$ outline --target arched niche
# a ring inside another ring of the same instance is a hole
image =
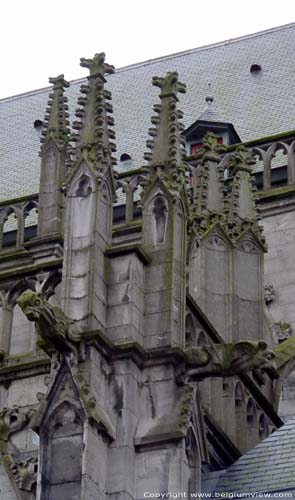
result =
[[[236,444],[238,448],[242,453],[246,451],[247,445],[247,435],[245,431],[247,425],[246,410],[246,402],[245,393],[243,388],[240,382],[238,382],[235,387],[234,398],[235,396],[235,417],[236,439]]]
[[[153,230],[154,238],[154,243],[156,244],[165,243],[167,229],[168,207],[166,198],[163,195],[159,194],[153,199],[152,210],[153,220],[154,232]]]
[[[210,340],[209,342],[208,338],[204,332],[205,331],[200,330],[198,333],[197,340],[197,345],[200,346],[205,346],[210,344]]]
[[[185,449],[188,467],[188,498],[191,498],[191,494],[196,494],[200,488],[200,481],[201,463],[200,454],[195,433],[191,426],[188,430],[185,440]]]
[[[197,339],[197,334],[195,324],[193,318],[191,314],[187,314],[185,321],[185,342],[186,346],[192,346],[196,345]]]
[[[201,252],[199,239],[196,237],[193,242],[190,252],[189,263],[189,291],[195,300],[197,300],[201,292],[202,280]]]
[[[236,340],[256,340],[262,337],[262,309],[263,305],[262,296],[262,258],[261,251],[252,237],[246,234],[245,237],[239,243],[235,252],[234,267],[234,321],[236,336]]]
[[[216,233],[210,234],[208,236],[203,243],[204,250],[206,251],[206,258],[204,264],[206,265],[205,274],[206,288],[213,293],[218,294],[224,294],[226,291],[225,285],[226,285],[227,278],[226,274],[228,265],[228,247],[223,237],[217,232]]]
[[[65,401],[49,415],[42,427],[40,434],[41,440],[41,482],[42,486],[41,491],[41,500],[54,500],[64,498],[80,498],[81,494],[82,466],[83,442],[83,422],[81,411],[69,401]]]
[[[97,206],[97,211],[96,222],[98,231],[108,244],[111,238],[112,224],[112,203],[110,190],[107,182],[103,182],[100,189],[100,202]]]
[[[155,246],[164,244],[167,242],[168,224],[169,206],[168,201],[166,197],[160,189],[157,189],[155,193],[151,197],[149,200],[146,200],[143,213],[144,231],[143,237],[146,244]]]
[[[259,439],[258,427],[257,410],[256,406],[252,398],[249,398],[247,402],[246,410],[247,426],[247,448],[250,449],[252,448],[258,443]]]
[[[141,196],[143,188],[139,183],[136,188],[133,192],[132,194],[133,202],[133,219],[136,219],[141,218],[142,214],[141,203]]]
[[[227,241],[218,230],[212,232],[202,241],[201,250],[202,280],[201,303],[204,307],[209,319],[225,340],[229,340],[230,332],[228,327],[229,295],[229,277],[230,273],[229,266],[229,247]]]
[[[18,217],[17,213],[12,208],[8,208],[2,215],[1,220],[1,244],[2,248],[14,247],[17,246],[18,240]]]
[[[272,188],[284,186],[288,184],[288,152],[286,146],[282,147],[282,144],[280,144],[272,157],[271,162],[271,186]]]
[[[67,205],[67,221],[66,225],[69,234],[72,238],[79,237],[87,237],[91,233],[93,221],[95,215],[94,210],[94,181],[86,166],[85,166],[80,169],[80,173],[76,178],[69,189]]]
[[[27,241],[36,236],[37,232],[38,218],[38,207],[36,202],[30,202],[25,205],[23,212],[23,219],[24,223],[23,232],[23,241]]]
[[[114,204],[113,205],[113,222],[117,224],[121,224],[126,223],[126,206],[127,194],[126,196],[125,186],[120,185],[120,186],[116,191],[116,200]]]

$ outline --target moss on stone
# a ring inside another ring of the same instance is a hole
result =
[[[26,266],[19,267],[2,271],[0,273],[0,280],[20,275],[27,275],[39,272],[40,270],[54,268],[63,266],[62,265],[63,260],[62,258],[58,258],[53,261],[43,262],[39,264],[35,264]]]
[[[268,198],[277,197],[284,197],[292,195],[295,195],[295,185],[290,185],[286,186],[277,188],[270,188],[269,190],[260,192],[261,193],[257,193],[259,200],[263,200]]]
[[[280,368],[293,358],[295,357],[295,335],[293,335],[276,346],[273,350],[275,354],[275,359],[277,368]]]

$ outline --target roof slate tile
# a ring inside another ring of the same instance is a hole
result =
[[[157,102],[157,92],[150,83],[154,75],[162,75],[169,71],[178,71],[180,80],[187,84],[187,94],[181,98],[180,107],[184,112],[184,124],[187,128],[199,117],[203,109],[208,83],[212,83],[212,90],[216,104],[223,111],[224,119],[232,123],[243,141],[290,130],[294,128],[293,116],[289,109],[295,109],[295,73],[287,62],[293,60],[295,43],[295,22],[291,24],[244,37],[180,53],[120,69],[113,75],[109,75],[107,86],[112,91],[117,142],[117,159],[124,153],[131,155],[133,167],[141,167],[153,104]],[[33,123],[37,119],[43,119],[47,102],[49,89],[42,89],[30,93],[0,100],[0,177],[6,181],[0,184],[0,200],[31,194],[38,191],[40,162],[39,155],[40,131],[34,129]],[[67,92],[71,117],[73,117],[81,80],[73,82]],[[258,74],[250,73],[251,64],[258,64],[263,68]]]

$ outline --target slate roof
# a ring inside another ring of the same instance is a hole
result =
[[[222,115],[218,107],[214,101],[214,97],[212,96],[207,96],[205,100],[206,100],[206,105],[203,111],[197,120],[200,121],[219,122],[226,123],[225,119]]]
[[[249,451],[226,470],[224,474],[220,476],[214,491],[216,493],[245,493],[281,491],[285,490],[290,491],[295,490],[295,418],[293,418],[261,442],[256,447]]]
[[[141,166],[152,112],[152,105],[158,101],[158,90],[151,86],[152,75],[160,76],[169,71],[178,70],[180,80],[187,84],[187,94],[181,97],[180,108],[185,112],[184,123],[186,128],[198,119],[204,108],[204,100],[207,94],[208,82],[214,90],[214,98],[226,121],[233,124],[242,140],[248,140],[294,129],[295,91],[295,72],[293,63],[295,44],[295,22],[287,25],[231,40],[191,50],[122,68],[108,78],[108,88],[112,91],[117,140],[117,159],[125,152],[132,156],[132,169]],[[43,89],[13,97],[2,99],[0,103],[0,184],[0,200],[12,198],[38,192],[39,170],[40,161],[38,156],[40,131],[33,128],[34,120],[43,118],[48,96],[48,89]],[[82,80],[73,81],[67,92],[72,118],[75,109],[77,96]],[[257,73],[250,73],[251,64],[259,64],[263,69]],[[107,60],[111,63],[111,54],[107,54]],[[81,54],[77,54],[77,62]]]

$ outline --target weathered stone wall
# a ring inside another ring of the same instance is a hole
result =
[[[295,282],[295,254],[294,256],[295,232],[294,198],[288,196],[271,202],[265,202],[262,206],[263,224],[268,250],[265,256],[265,285],[273,285],[273,290],[272,297],[268,299],[267,307],[269,320],[272,328],[274,339],[277,341],[282,340],[288,336],[295,333],[295,309],[294,304]],[[295,409],[295,393],[294,374],[290,374],[283,387],[279,409],[280,416],[285,420],[294,415]]]

